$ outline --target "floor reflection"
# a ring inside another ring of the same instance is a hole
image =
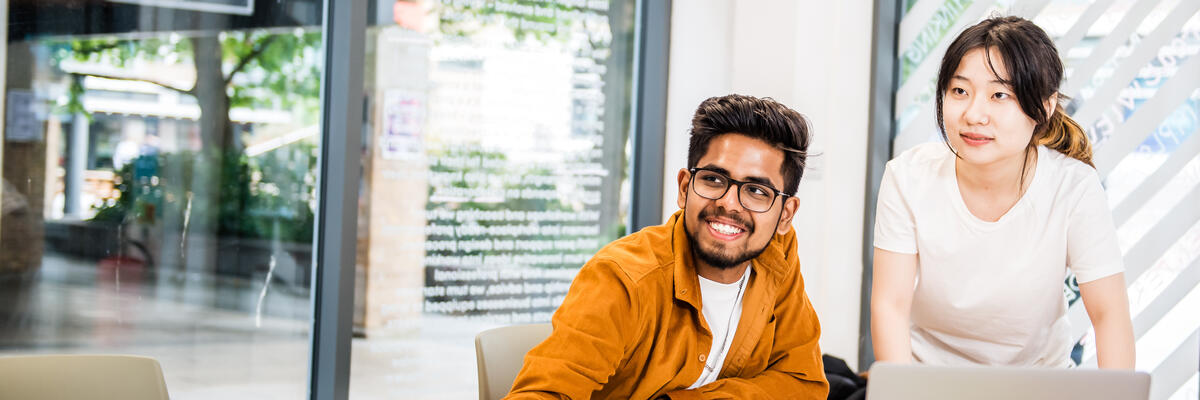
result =
[[[47,353],[112,353],[144,355],[156,358],[162,364],[169,391],[174,399],[299,399],[307,396],[309,305],[308,291],[273,279],[268,286],[265,272],[249,279],[215,277],[209,274],[141,270],[137,265],[112,265],[47,252],[38,273],[25,276],[6,276],[0,283],[0,355]],[[356,338],[352,346],[351,399],[413,398],[420,399],[460,399],[477,397],[473,335],[496,324],[426,314],[410,322],[412,327],[407,333],[386,337]]]
[[[193,273],[147,271],[132,263],[117,265],[111,260],[100,262],[47,253],[37,274],[6,277],[0,307],[0,354],[61,353],[115,353],[147,355],[161,362],[172,398],[187,399],[239,398],[290,399],[302,398],[306,392],[309,300],[307,290],[271,284],[262,296],[265,279],[228,279]]]

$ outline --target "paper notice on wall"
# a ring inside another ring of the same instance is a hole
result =
[[[7,100],[5,130],[4,135],[6,140],[10,142],[33,142],[42,140],[42,132],[35,108],[36,97],[31,91],[23,90],[9,90]]]
[[[399,89],[394,89],[385,91],[383,106],[382,130],[379,145],[383,158],[390,160],[411,160],[419,158],[423,152],[422,139],[422,132],[424,125],[425,102],[421,94],[407,90]]]

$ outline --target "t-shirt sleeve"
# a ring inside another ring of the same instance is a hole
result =
[[[914,217],[911,209],[899,189],[896,169],[893,163],[889,163],[885,168],[879,191],[878,197],[874,230],[874,247],[893,252],[907,254],[917,254],[917,247]]]
[[[1124,271],[1122,257],[1106,195],[1094,171],[1082,183],[1082,194],[1078,203],[1070,211],[1067,230],[1067,266],[1074,272],[1079,283],[1086,283]]]

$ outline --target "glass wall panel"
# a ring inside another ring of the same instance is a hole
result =
[[[357,294],[351,392],[353,398],[472,398],[477,396],[473,337],[482,330],[503,325],[548,322],[580,266],[602,245],[626,233],[634,0],[517,1],[446,1],[384,1],[371,7],[366,66],[367,103],[363,180],[360,202]]]
[[[1039,0],[1026,1],[904,0],[898,38],[898,89],[896,94],[894,156],[923,142],[939,140],[934,118],[933,92],[938,64],[949,43],[962,29],[994,13],[1020,15],[1033,20],[1054,39],[1068,70],[1062,92],[1072,98],[1066,110],[1085,128],[1094,143],[1094,161],[1107,192],[1123,256],[1137,344],[1137,369],[1153,373],[1152,399],[1194,399],[1198,397],[1197,371],[1200,361],[1200,177],[1200,56],[1200,2],[1184,0]],[[1085,365],[1095,365],[1094,340],[1073,277],[1063,292],[1071,302],[1070,314],[1078,342],[1072,358]]]
[[[240,0],[204,1],[104,0],[8,1],[4,83],[5,119],[2,148],[3,212],[0,216],[0,354],[113,353],[151,356],[162,363],[169,393],[176,399],[304,398],[307,384],[315,168],[318,140],[322,2],[317,0],[267,1]]]

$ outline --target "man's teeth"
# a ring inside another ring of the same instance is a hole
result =
[[[710,225],[713,229],[723,234],[730,235],[734,235],[742,232],[742,230],[736,227],[729,225],[715,222],[711,222]]]

